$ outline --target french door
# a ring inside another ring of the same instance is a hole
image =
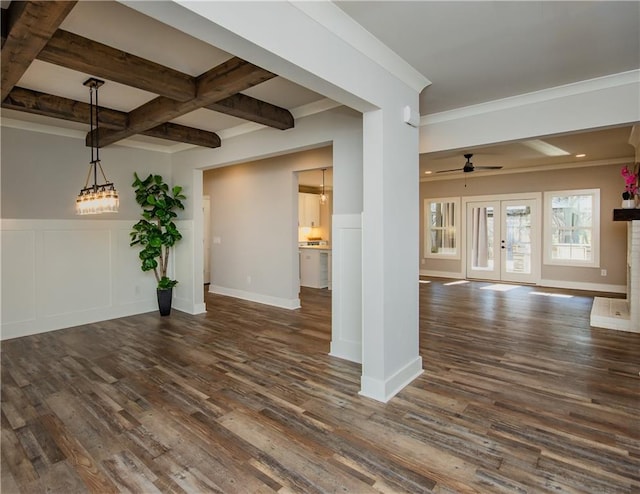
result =
[[[540,249],[540,236],[538,214],[538,201],[534,199],[512,199],[467,202],[466,214],[467,234],[466,265],[468,278],[477,279],[529,283],[536,283],[539,277]]]

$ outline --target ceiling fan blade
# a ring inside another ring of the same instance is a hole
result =
[[[455,168],[457,169],[452,169],[436,171],[436,173],[443,173],[447,172],[460,171],[464,169],[462,168]]]
[[[478,170],[479,169],[490,170],[494,170],[501,169],[504,167],[500,166],[474,166],[474,169]]]

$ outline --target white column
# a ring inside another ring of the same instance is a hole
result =
[[[418,130],[402,122],[401,107],[364,113],[364,151],[363,164],[364,182],[363,241],[363,361],[361,395],[386,402],[422,372],[422,361],[419,355],[418,324],[418,248],[419,244],[418,155]]]

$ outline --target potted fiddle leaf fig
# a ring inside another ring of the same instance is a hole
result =
[[[172,289],[179,281],[170,279],[167,275],[167,270],[171,249],[182,237],[173,220],[177,217],[176,209],[185,209],[182,200],[187,199],[182,193],[182,187],[178,186],[171,188],[164,182],[162,176],[150,174],[146,179],[142,180],[134,173],[135,180],[132,185],[135,189],[136,201],[142,208],[142,219],[135,224],[130,232],[131,246],[139,245],[141,249],[139,255],[142,271],[153,271],[157,282],[157,292],[159,309],[162,316],[169,315],[171,309]]]

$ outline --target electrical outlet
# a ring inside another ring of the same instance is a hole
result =
[[[252,279],[250,275],[248,275],[247,278],[247,285],[250,285],[252,281]]]
[[[606,277],[607,275],[607,270],[605,269],[601,269],[601,276]]]

